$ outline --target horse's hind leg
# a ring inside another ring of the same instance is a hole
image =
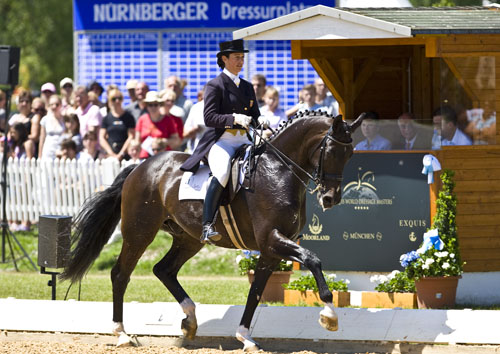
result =
[[[130,280],[130,276],[148,245],[153,241],[161,225],[161,216],[156,214],[151,209],[150,218],[141,222],[137,215],[129,215],[122,219],[122,226],[123,242],[121,251],[117,261],[111,272],[111,277],[113,292],[113,320],[114,324],[113,333],[119,337],[117,346],[124,346],[131,345],[132,341],[125,331],[123,323],[123,303],[125,291]]]
[[[182,240],[175,237],[171,248],[161,261],[156,264],[153,269],[154,273],[172,294],[179,303],[183,311],[187,317],[182,321],[181,328],[185,337],[192,340],[195,337],[197,329],[197,322],[195,312],[195,305],[194,303],[178,281],[177,276],[178,272],[185,262],[199,252],[204,245],[197,240],[191,238],[184,234],[185,237]]]

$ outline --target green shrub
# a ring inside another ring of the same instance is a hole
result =
[[[312,274],[300,276],[297,280],[293,281],[288,284],[284,284],[283,287],[288,290],[295,290],[304,291],[308,290],[319,291],[315,280]],[[329,289],[332,291],[348,291],[349,280],[342,279],[335,282],[336,275],[323,273]]]

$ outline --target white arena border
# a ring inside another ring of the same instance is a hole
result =
[[[251,332],[254,338],[277,338],[299,340],[326,341],[361,341],[405,343],[492,345],[500,345],[500,311],[490,310],[418,310],[394,309],[336,308],[339,319],[339,331],[335,332],[326,331],[317,323],[321,307],[301,307],[259,306],[255,314]],[[0,299],[0,330],[18,331],[103,334],[111,334],[112,302],[102,302],[34,300],[8,299]],[[180,322],[185,317],[177,303],[139,303],[133,302],[124,304],[124,322],[127,332],[132,335],[167,336],[181,336]],[[245,306],[237,305],[211,305],[197,304],[198,337],[229,337],[233,339]]]

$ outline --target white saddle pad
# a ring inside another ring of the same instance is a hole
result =
[[[184,172],[179,189],[179,200],[204,200],[205,198],[210,176],[210,168],[206,165],[200,165],[200,166],[195,174],[191,172]],[[248,159],[251,147],[249,146],[246,151],[243,161],[240,161],[239,174],[239,182],[235,190],[238,191],[244,180],[246,167],[248,169]]]
[[[195,174],[191,172],[184,172],[179,189],[179,200],[204,200],[208,186],[208,183],[210,175],[210,168],[205,165],[201,165]]]

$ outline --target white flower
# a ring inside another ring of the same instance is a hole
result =
[[[290,267],[291,265],[292,267],[293,262],[288,260],[287,262],[286,260],[286,265]]]
[[[429,269],[429,265],[425,264],[423,264],[422,267],[422,269]]]
[[[350,284],[350,281],[347,279],[344,280],[345,284]]]
[[[381,283],[385,282],[389,280],[388,277],[385,276],[380,274],[377,274],[370,277],[370,282],[375,283]]]
[[[242,255],[238,255],[236,258],[236,264],[240,264],[240,262],[241,262],[243,258]]]
[[[435,255],[439,258],[445,257],[448,256],[448,252],[446,251],[442,251],[444,252],[436,252]]]
[[[442,266],[443,269],[448,269],[450,266],[451,265],[447,262],[444,262]]]
[[[425,265],[429,266],[435,262],[434,259],[430,258],[429,258],[425,260]]]
[[[450,253],[450,258],[454,259],[455,255],[454,253]]]
[[[394,270],[386,277],[390,280],[396,277],[397,274],[401,272],[397,270]]]

